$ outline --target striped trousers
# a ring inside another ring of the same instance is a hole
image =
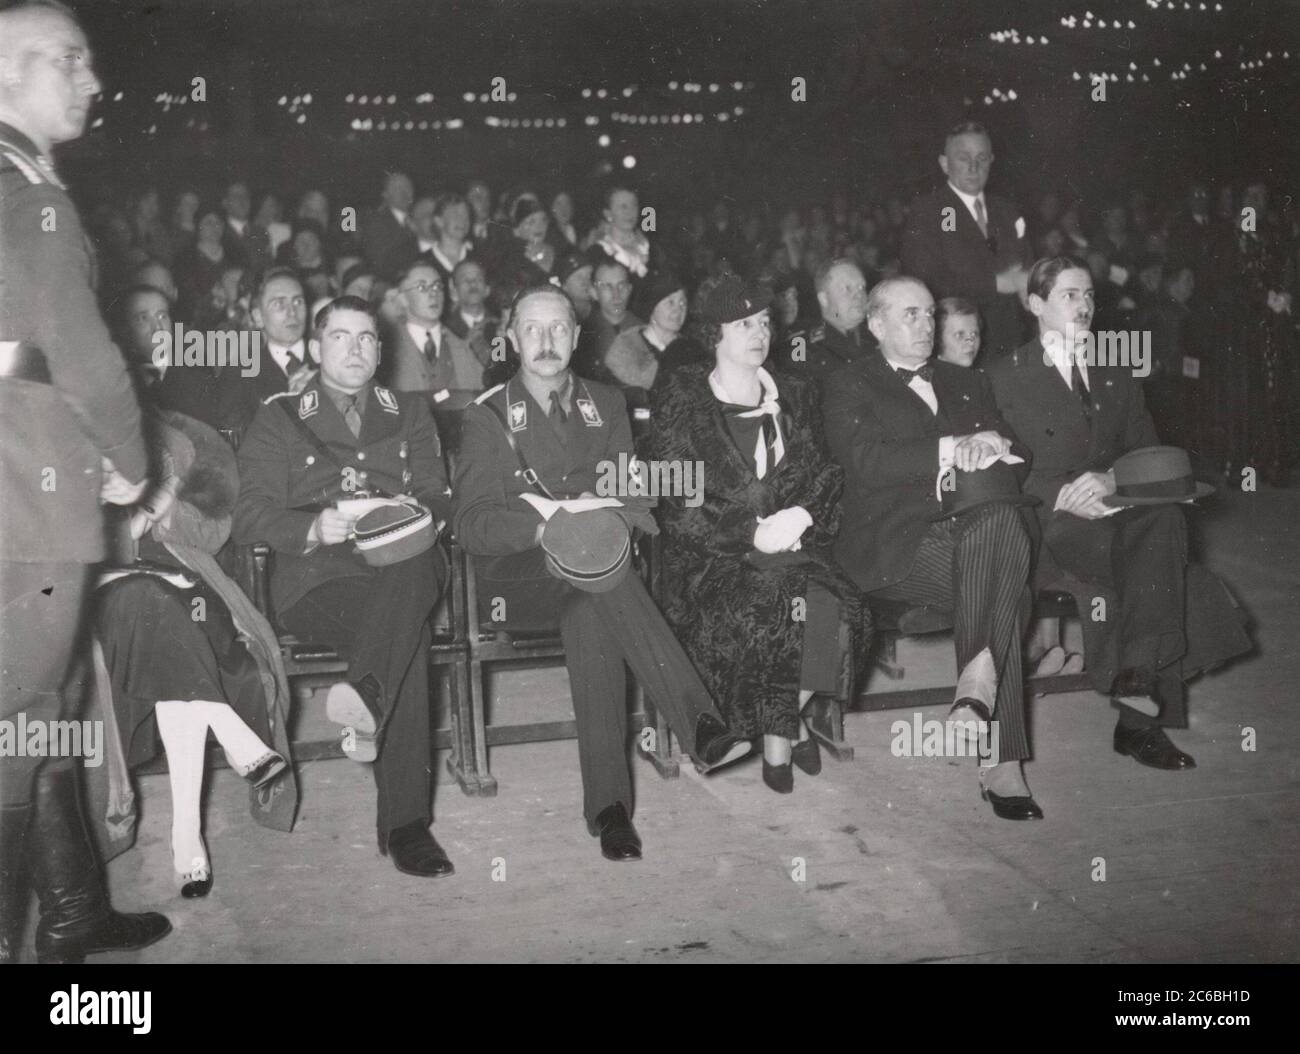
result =
[[[931,525],[920,545],[908,576],[872,595],[951,610],[954,616],[954,640],[958,672],[988,647],[998,676],[994,717],[999,727],[999,758],[1003,761],[1022,760],[1030,756],[1026,727],[1022,645],[1032,605],[1028,582],[1031,559],[1031,543],[1017,506],[995,502]]]

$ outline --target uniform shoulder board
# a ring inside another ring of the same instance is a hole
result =
[[[808,331],[808,338],[810,342],[815,342],[824,340],[826,331],[825,323],[816,326]]]
[[[296,397],[297,393],[286,391],[282,391],[269,396],[263,400],[263,405],[270,405],[277,400],[289,397]]]
[[[474,405],[482,405],[492,396],[505,388],[505,384],[501,383],[485,391],[475,398]]]

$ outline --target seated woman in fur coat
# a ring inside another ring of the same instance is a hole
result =
[[[172,853],[183,898],[204,897],[212,887],[211,866],[201,831],[200,804],[207,734],[211,730],[233,768],[255,787],[266,787],[286,773],[287,759],[269,745],[266,665],[249,648],[276,649],[275,638],[238,587],[223,572],[212,557],[228,539],[238,482],[234,453],[214,429],[181,413],[156,411],[145,419],[160,485],[138,505],[124,512],[129,519],[120,524],[119,563],[101,574],[95,622],[111,684],[113,704],[128,766],[136,766],[157,754],[159,737],[166,752],[172,797]]]
[[[654,393],[652,448],[654,461],[689,467],[702,493],[661,496],[668,615],[692,661],[737,735],[763,738],[763,779],[772,790],[788,794],[793,788],[792,763],[811,776],[820,771],[820,754],[801,714],[814,693],[839,694],[845,674],[862,667],[870,648],[871,616],[860,592],[836,565],[829,549],[838,527],[842,470],[829,459],[821,436],[815,389],[798,379],[762,369],[771,343],[766,294],[730,274],[701,290],[702,345],[714,349],[715,362],[681,366]]]

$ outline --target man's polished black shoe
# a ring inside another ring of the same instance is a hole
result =
[[[704,774],[745,758],[753,751],[753,743],[737,736],[710,714],[701,714],[697,724],[695,739],[695,749],[692,759],[697,770]]]
[[[1179,750],[1169,739],[1161,727],[1129,729],[1117,724],[1114,732],[1113,747],[1117,753],[1130,756],[1143,765],[1161,770],[1174,771],[1196,768],[1196,763],[1191,756]]]
[[[1031,796],[1001,796],[981,786],[980,791],[982,798],[990,803],[996,816],[1003,819],[1019,821],[1044,819],[1044,813]]]
[[[618,862],[641,860],[642,843],[622,803],[619,802],[607,807],[598,814],[594,822],[588,824],[589,833],[599,836],[602,854],[607,859]]]
[[[154,912],[122,913],[111,911],[91,922],[78,927],[56,928],[43,923],[36,936],[37,961],[43,964],[80,964],[87,955],[111,952],[134,951],[150,946],[171,932],[172,926],[165,916]]]
[[[454,867],[445,852],[433,837],[424,821],[416,820],[393,830],[386,836],[381,832],[378,838],[380,855],[390,856],[399,872],[420,877],[436,878],[454,874]]]

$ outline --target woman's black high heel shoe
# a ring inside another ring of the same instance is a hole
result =
[[[185,899],[194,899],[206,897],[212,889],[213,882],[210,865],[198,865],[191,869],[190,873],[180,876],[186,880],[181,888],[181,896]]]
[[[791,762],[806,774],[812,776],[818,775],[822,769],[822,761],[818,744],[815,738],[810,735],[808,739],[796,743],[791,749]]]
[[[779,765],[773,765],[764,758],[762,765],[762,773],[763,781],[769,788],[778,793],[789,794],[793,792],[793,783],[792,766],[790,762]]]

